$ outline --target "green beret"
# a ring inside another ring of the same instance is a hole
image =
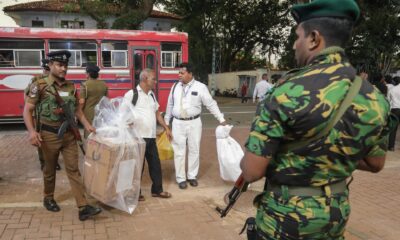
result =
[[[345,18],[350,20],[356,22],[360,14],[360,10],[357,4],[354,0],[315,0],[310,3],[304,4],[297,4],[292,7],[291,13],[295,20],[298,24],[302,22],[313,18],[328,17],[341,18]]]

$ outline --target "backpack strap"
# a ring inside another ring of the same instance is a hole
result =
[[[326,136],[337,123],[341,118],[347,110],[351,104],[354,98],[359,92],[363,80],[358,76],[356,76],[349,89],[345,97],[336,113],[328,123],[324,129],[317,134],[310,138],[302,141],[293,141],[282,145],[279,149],[279,153],[285,153],[293,150],[302,148],[308,145],[312,142],[316,140]]]
[[[138,100],[138,91],[136,87],[134,87],[133,90],[133,92],[132,105],[135,106]]]
[[[175,83],[172,89],[172,106],[174,106],[174,94],[176,86],[179,82],[179,81]]]

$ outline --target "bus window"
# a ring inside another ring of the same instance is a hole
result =
[[[154,55],[150,54],[149,53],[146,57],[146,68],[154,69],[154,65],[155,63],[154,59],[155,59]]]
[[[41,63],[41,58],[43,57],[42,52],[44,52],[44,41],[32,41],[28,40],[24,41],[19,40],[5,40],[0,42],[0,67],[40,67]]]
[[[182,48],[180,43],[165,43],[161,44],[161,67],[166,68],[174,68],[182,62]]]
[[[105,67],[127,67],[127,43],[125,42],[102,42],[101,46],[102,56],[102,65]]]
[[[69,66],[74,67],[86,67],[88,63],[91,63],[97,65],[97,46],[96,42],[82,41],[71,41],[50,41],[49,44],[50,48],[50,52],[54,51],[63,50],[67,50],[71,52],[71,56],[69,60]]]
[[[143,56],[142,52],[135,50],[134,55],[134,70],[135,86],[138,85],[140,81],[139,77],[141,72],[143,68],[143,64],[142,60]]]

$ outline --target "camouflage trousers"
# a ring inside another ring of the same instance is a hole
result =
[[[348,189],[345,192],[328,197],[324,196],[287,196],[270,192],[266,192],[262,198],[257,211],[256,220],[256,224],[258,239],[269,240],[273,240],[277,239],[284,240],[317,239],[333,239],[337,240],[344,239],[344,234],[345,226],[349,217],[350,212],[350,208],[348,196]]]

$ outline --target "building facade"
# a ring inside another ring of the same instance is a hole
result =
[[[49,0],[47,1],[40,1],[18,4],[5,7],[3,11],[15,21],[18,26],[23,27],[63,28],[86,29],[97,29],[97,22],[89,16],[79,13],[81,12],[78,4],[73,0]],[[181,17],[174,14],[153,10],[148,18],[142,24],[140,30],[155,31],[164,31],[168,32],[172,30],[172,25],[182,19]],[[106,20],[108,27],[111,27],[115,19],[116,18],[109,18]],[[67,9],[66,6],[70,6]]]

